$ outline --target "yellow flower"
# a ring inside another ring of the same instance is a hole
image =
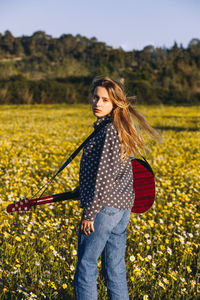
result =
[[[40,239],[42,242],[46,242],[46,239],[42,237],[40,237]]]
[[[173,274],[169,273],[169,275],[173,280],[177,281],[177,279]]]
[[[65,283],[62,285],[63,289],[66,289],[67,288],[67,284]]]
[[[135,268],[133,272],[135,273],[133,274],[141,275],[142,273],[140,269],[139,268]]]
[[[101,260],[99,260],[98,263],[98,267],[101,267]]]
[[[149,225],[152,227],[154,227],[154,221],[152,220],[148,220]]]
[[[144,261],[144,259],[138,252],[137,256],[139,260]]]
[[[17,237],[16,235],[15,240],[20,242],[21,240],[21,239],[18,235]]]
[[[10,236],[9,233],[5,232],[3,233],[5,238],[8,238]]]
[[[51,245],[49,248],[50,250],[55,251],[55,248]]]
[[[51,284],[51,287],[55,290],[57,290],[57,288],[54,283],[53,281]]]
[[[166,284],[169,284],[169,280],[168,280],[165,278],[163,278],[163,282]]]

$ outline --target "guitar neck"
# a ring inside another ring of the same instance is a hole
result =
[[[29,200],[29,199],[25,197],[24,199],[20,199],[17,203],[16,201],[8,206],[7,208],[7,212],[9,213],[17,211],[26,211],[30,210],[30,208],[35,206],[49,203],[62,201],[69,200],[79,200],[80,197],[79,190],[77,187],[75,190],[63,193],[48,196],[32,199]]]
[[[68,191],[70,192],[66,192],[52,195],[43,197],[30,200],[32,206],[40,205],[50,203],[63,201],[68,200],[79,200],[79,191]]]

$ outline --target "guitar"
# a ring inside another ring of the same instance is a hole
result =
[[[146,160],[142,160],[137,158],[131,157],[133,176],[133,188],[135,196],[134,198],[134,202],[133,206],[131,210],[132,213],[143,213],[149,210],[153,204],[155,199],[155,179],[154,174],[150,166]],[[63,193],[32,199],[25,198],[21,199],[17,202],[15,202],[7,207],[7,212],[9,213],[17,211],[28,211],[31,207],[35,207],[38,205],[49,203],[57,202],[67,200],[80,200],[80,194],[78,186],[75,190]]]
[[[58,202],[66,200],[79,200],[80,193],[78,188],[75,189],[75,190],[58,194],[56,194],[48,196],[32,199],[29,200],[28,198],[24,197],[24,198],[9,205],[8,204],[7,211],[9,213],[10,213],[18,211],[28,211],[32,208],[30,207],[35,207],[38,205],[46,204],[49,203]]]
[[[130,157],[132,166],[133,180],[134,201],[133,206],[131,210],[132,213],[143,213],[149,210],[152,206],[154,202],[155,198],[155,177],[153,171],[151,167],[145,158],[140,154],[143,159],[135,158],[137,157]],[[57,202],[71,199],[74,200],[79,200],[80,196],[79,189],[77,188],[72,191],[34,199],[23,198],[18,201],[11,204],[6,208],[8,213],[16,211],[28,211],[31,207],[47,203]],[[94,137],[101,129],[104,126],[110,121],[106,121],[93,132],[73,153],[66,161],[52,178],[51,183],[55,178],[76,156],[92,137]]]

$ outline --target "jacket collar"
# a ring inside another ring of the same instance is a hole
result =
[[[104,123],[108,123],[112,121],[111,114],[106,115],[105,117],[99,118],[97,120],[93,125],[93,126],[95,130],[98,126],[103,124]]]

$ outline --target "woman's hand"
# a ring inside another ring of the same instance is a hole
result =
[[[94,221],[84,220],[82,220],[81,227],[81,229],[84,233],[86,235],[91,234],[89,233],[94,232]]]

